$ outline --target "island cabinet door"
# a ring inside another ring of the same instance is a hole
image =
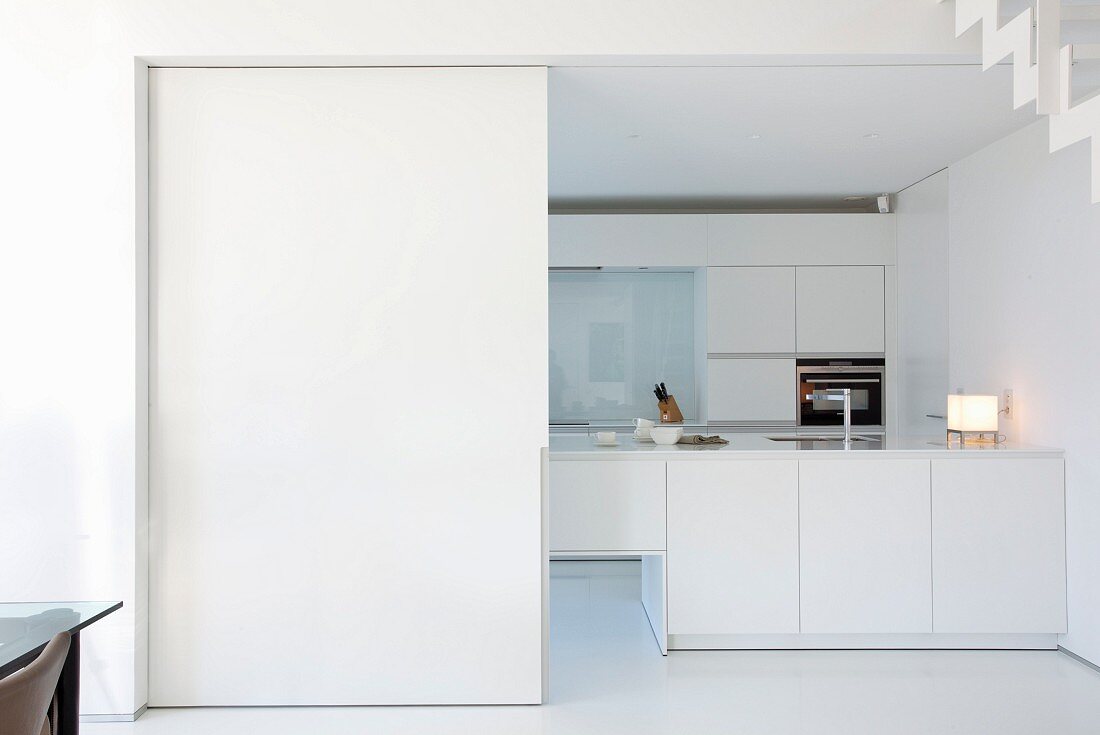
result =
[[[801,583],[801,633],[932,633],[930,463],[926,460],[856,460],[800,461],[799,484]]]
[[[1047,634],[1067,632],[1066,591],[1064,468],[1063,459],[973,459],[934,460],[932,466],[934,629],[938,633],[994,633]]]
[[[550,463],[550,550],[554,552],[583,551],[659,551],[665,549],[665,463],[661,461],[631,461],[555,461]]]
[[[797,461],[789,460],[712,460],[668,462],[668,633],[673,634],[770,634],[798,632],[799,590],[798,553]]]

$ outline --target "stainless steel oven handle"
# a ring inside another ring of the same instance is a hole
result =
[[[850,373],[885,373],[885,367],[881,365],[849,365],[841,366],[819,365],[812,365],[799,363],[797,367],[800,372],[831,373],[837,374]]]
[[[803,382],[824,384],[835,383],[871,383],[878,384],[882,382],[882,379],[876,378],[833,378],[825,379],[807,378],[800,376],[800,380]]]

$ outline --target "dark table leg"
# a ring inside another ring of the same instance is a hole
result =
[[[55,734],[60,735],[77,735],[79,730],[79,712],[80,636],[78,632],[71,636],[70,647],[60,675],[57,688],[58,706],[58,721],[55,725]]]

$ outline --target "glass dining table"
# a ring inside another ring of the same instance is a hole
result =
[[[54,635],[66,630],[72,636],[69,650],[57,686],[58,720],[54,725],[54,735],[76,735],[79,728],[79,707],[80,631],[123,606],[121,601],[109,602],[20,602],[0,603],[0,680],[30,664],[41,652]]]

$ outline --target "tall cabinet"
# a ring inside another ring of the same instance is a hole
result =
[[[887,342],[886,266],[881,265],[791,266],[719,266],[707,268],[708,420],[713,422],[794,424],[797,417],[796,363],[798,356],[885,356]]]
[[[799,353],[881,354],[885,349],[885,285],[884,266],[804,266],[796,268],[796,348]]]
[[[895,232],[893,215],[863,214],[721,214],[708,216],[707,302],[707,420],[714,423],[784,425],[797,424],[796,362],[800,356],[881,356],[889,358],[891,332],[888,284],[895,261]]]
[[[950,392],[948,364],[948,282],[945,266],[949,258],[950,223],[949,218],[949,171],[946,169],[908,188],[897,196],[897,309],[899,329],[896,367],[898,431],[911,435],[940,435],[945,431],[946,397]]]
[[[796,350],[796,286],[795,269],[791,267],[710,267],[707,273],[707,353],[751,354],[768,353],[790,353]]]
[[[793,421],[796,409],[794,391],[795,361],[790,355],[795,352],[796,334],[795,268],[783,266],[758,266],[754,267],[710,267],[707,272],[707,335],[709,399],[707,409],[708,420],[780,423]]]

